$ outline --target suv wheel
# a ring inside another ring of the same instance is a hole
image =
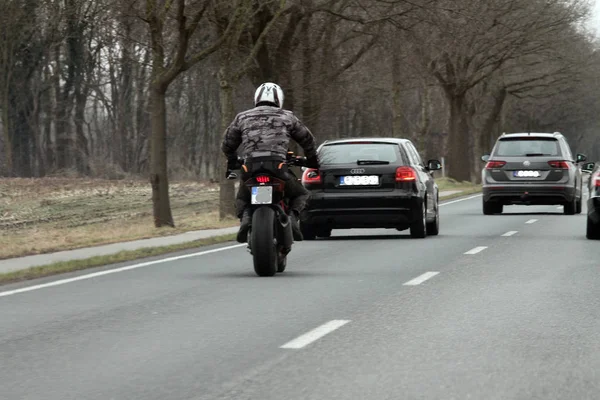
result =
[[[567,215],[574,215],[576,212],[577,202],[575,198],[573,200],[565,204],[564,205],[564,214]]]
[[[483,211],[484,215],[488,215],[499,214],[503,212],[503,205],[496,202],[483,200]]]

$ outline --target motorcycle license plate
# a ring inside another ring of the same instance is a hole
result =
[[[251,189],[251,200],[252,204],[272,204],[273,186],[253,186]]]

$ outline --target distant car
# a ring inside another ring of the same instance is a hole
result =
[[[582,170],[590,175],[587,185],[588,196],[587,205],[586,237],[589,239],[600,239],[600,164],[596,163],[588,163],[583,166]]]
[[[317,148],[321,166],[319,170],[305,169],[302,176],[302,184],[310,191],[311,197],[301,217],[301,229],[305,240],[313,240],[317,237],[330,237],[333,229],[370,228],[387,228],[401,231],[409,229],[412,238],[424,238],[428,235],[437,235],[439,231],[439,191],[432,172],[441,169],[441,163],[437,160],[431,160],[425,165],[412,142],[406,139],[378,137],[380,138],[361,138],[327,141]]]
[[[526,205],[563,205],[565,214],[570,215],[582,213],[582,173],[579,163],[586,160],[586,156],[578,153],[575,159],[567,142],[562,134],[556,133],[525,133],[503,134],[497,141],[490,155],[486,155],[481,158],[486,164],[482,171],[483,199],[483,213],[487,215],[503,213],[503,205],[521,204]]]

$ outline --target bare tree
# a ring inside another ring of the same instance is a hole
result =
[[[465,159],[465,149],[471,149],[473,144],[471,140],[467,95],[475,87],[482,82],[491,78],[496,72],[510,61],[532,54],[543,52],[546,48],[547,42],[538,39],[568,27],[584,15],[580,2],[575,0],[567,4],[561,0],[540,1],[500,0],[492,0],[484,2],[477,0],[441,0],[432,8],[422,11],[421,17],[424,22],[421,26],[411,31],[413,43],[428,43],[428,46],[417,47],[417,53],[442,87],[446,95],[449,107],[449,124],[450,142],[448,158],[449,175],[461,181],[470,180],[471,176],[472,155]]]
[[[166,92],[170,85],[180,74],[206,58],[217,50],[226,39],[237,24],[249,0],[235,0],[232,9],[233,15],[224,31],[205,47],[189,55],[190,42],[210,5],[209,1],[198,1],[191,5],[187,5],[185,0],[172,0],[161,4],[156,0],[146,0],[146,10],[145,19],[148,25],[152,51],[152,64],[150,90],[150,107],[152,132],[151,149],[151,175],[150,179],[152,187],[154,211],[154,222],[156,227],[166,226],[174,226],[169,197],[169,190],[167,174],[167,133]],[[170,44],[169,26],[177,32]]]

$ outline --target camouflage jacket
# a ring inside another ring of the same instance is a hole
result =
[[[235,157],[239,146],[239,155],[244,158],[252,155],[252,153],[269,151],[285,157],[288,151],[290,139],[296,141],[304,150],[306,157],[311,157],[316,155],[317,146],[314,137],[308,128],[290,111],[268,106],[261,106],[239,113],[227,129],[224,138],[221,149],[228,158]]]

